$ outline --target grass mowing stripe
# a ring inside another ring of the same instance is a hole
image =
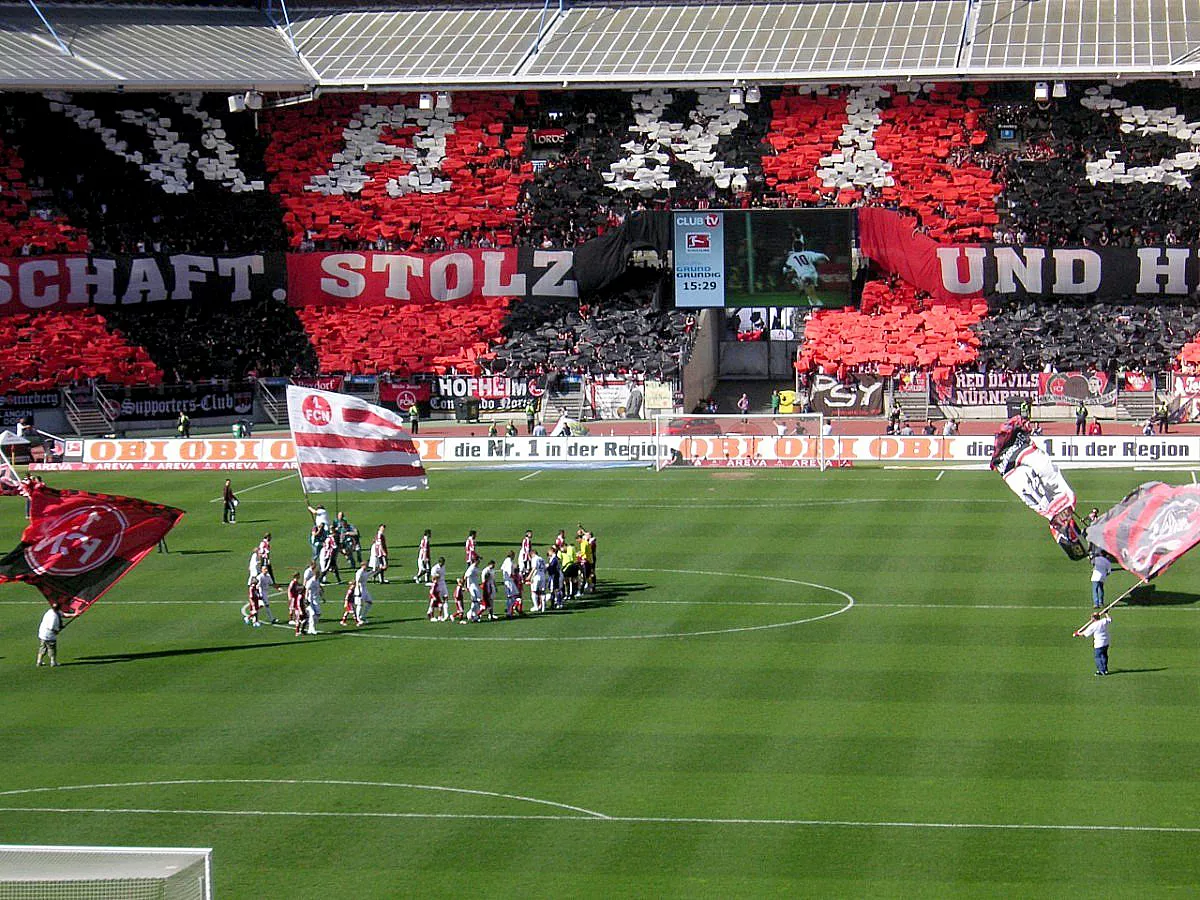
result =
[[[280,581],[308,560],[310,518],[288,479],[245,494],[237,527],[222,526],[212,504],[227,473],[62,473],[51,484],[141,496],[193,511],[171,535],[172,554],[154,554],[61,636],[59,669],[33,668],[40,595],[27,586],[5,586],[0,608],[0,662],[6,681],[1,790],[30,790],[52,778],[92,783],[187,779],[195,784],[1,797],[0,840],[15,843],[213,845],[222,896],[546,895],[1058,896],[1183,894],[1200,881],[1195,829],[1200,790],[1186,763],[1197,754],[1199,618],[1170,614],[1200,610],[1200,556],[1181,559],[1136,606],[1114,610],[1113,679],[1092,677],[1091,647],[1069,636],[1091,604],[1087,564],[1067,561],[1039,521],[992,473],[933,472],[746,473],[549,470],[522,484],[510,471],[437,471],[421,497],[343,496],[342,505],[364,534],[386,521],[397,571],[392,584],[374,586],[376,622],[350,637],[418,633],[464,639],[413,642],[295,637],[281,629],[247,629],[234,614],[244,599],[247,555],[269,529]],[[425,587],[410,583],[417,539],[425,527],[457,576],[467,529],[498,560],[531,528],[538,546],[580,522],[597,533],[604,602],[568,614],[475,628],[424,623]],[[866,602],[818,625],[683,640],[482,642],[467,634],[574,635],[726,629],[829,611],[826,598],[788,579],[833,586]],[[328,779],[461,786],[507,796],[556,798],[623,819],[577,828],[584,814],[493,797],[321,785]],[[1083,508],[1117,500],[1144,478],[1126,469],[1068,472]],[[14,546],[24,524],[20,498],[0,498],[0,546]],[[262,772],[312,783],[258,787],[216,783]],[[1107,834],[1102,874],[1078,865]],[[280,853],[279,848],[312,847],[316,828],[324,853]],[[338,816],[254,815],[311,810]],[[116,814],[103,809],[181,811]],[[340,614],[340,592],[325,599]]]

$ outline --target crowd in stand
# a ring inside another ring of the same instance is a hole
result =
[[[719,121],[711,97],[697,91],[524,93],[499,101],[491,94],[456,94],[453,112],[423,118],[404,96],[343,96],[264,117],[261,126],[221,111],[222,97],[9,97],[0,108],[0,250],[11,256],[90,251],[128,254],[344,250],[427,251],[515,246],[572,247],[604,234],[642,209],[881,205],[912,216],[915,229],[941,241],[978,241],[1055,246],[1185,245],[1200,242],[1200,205],[1194,203],[1187,158],[1200,144],[1200,95],[1163,82],[1115,86],[1071,84],[1071,96],[1042,108],[1010,86],[948,84],[879,88],[763,89],[763,100]],[[41,356],[2,375],[8,386],[92,378],[145,379],[152,366],[166,381],[320,371],[634,371],[676,377],[695,337],[682,314],[662,306],[663,269],[634,271],[599,295],[578,300],[497,302],[472,313],[467,327],[457,318],[465,306],[415,304],[389,312],[294,310],[283,299],[226,307],[183,303],[158,305],[153,312],[108,307],[96,319],[122,343],[122,367],[84,359],[67,367]],[[868,281],[860,309],[820,311],[808,317],[800,359],[808,370],[887,373],[903,368],[1115,368],[1128,360],[1152,371],[1200,363],[1200,319],[1185,308],[1137,303],[1030,301],[988,308],[977,301],[947,305],[887,277]],[[153,161],[176,151],[154,136],[168,133],[202,157],[218,153],[239,171],[236,191],[180,156],[188,187],[167,192]],[[564,136],[558,147],[538,143],[550,134]],[[633,165],[653,176],[629,182]],[[1009,140],[997,140],[1000,126],[1015,130]],[[424,352],[405,352],[406,339]]]

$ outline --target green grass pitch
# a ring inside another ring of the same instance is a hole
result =
[[[59,669],[33,667],[41,597],[23,585],[0,586],[0,668],[4,673],[0,784],[0,843],[213,846],[218,897],[881,897],[1193,896],[1200,879],[1200,671],[1200,553],[1163,575],[1153,601],[1115,611],[1111,678],[1093,677],[1090,645],[1070,635],[1090,611],[1088,564],[1068,561],[1043,526],[990,472],[860,469],[827,472],[609,471],[434,471],[422,495],[342,495],[343,505],[365,535],[387,522],[393,551],[393,584],[377,587],[373,621],[366,629],[338,629],[340,594],[329,590],[322,636],[298,639],[287,628],[247,628],[240,619],[248,554],[265,529],[273,531],[276,574],[283,580],[306,559],[308,518],[295,479],[264,472],[233,476],[243,499],[237,526],[220,525],[220,474],[112,473],[50,477],[50,483],[139,496],[187,508],[166,555],[154,554],[61,636]],[[530,527],[540,544],[581,522],[597,533],[601,592],[569,613],[471,626],[425,623],[425,589],[411,583],[417,536],[428,526],[453,575],[461,571],[465,531],[478,528],[482,555],[500,560]],[[1109,505],[1152,473],[1069,471],[1082,508]],[[0,547],[13,547],[23,523],[21,499],[0,499]],[[1132,583],[1114,573],[1110,597]]]

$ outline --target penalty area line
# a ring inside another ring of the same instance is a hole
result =
[[[251,492],[260,488],[268,486],[297,476],[294,471],[286,475],[279,477],[241,489],[237,493],[239,494]],[[223,497],[219,497],[208,501],[212,504],[218,503],[223,501]]]
[[[522,482],[541,474],[542,470],[538,469],[530,473],[519,478],[518,481]]]
[[[5,813],[176,815],[247,817],[430,820],[520,821],[587,822],[604,824],[729,826],[858,829],[1064,832],[1101,833],[1144,833],[1193,835],[1200,834],[1200,826],[1116,825],[1087,824],[885,821],[783,818],[742,818],[594,815],[538,813],[515,814],[375,811],[336,811],[204,809],[185,809],[128,807],[77,807],[9,806],[0,808]]]

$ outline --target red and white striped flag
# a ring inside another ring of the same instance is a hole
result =
[[[287,402],[299,473],[306,493],[340,491],[396,491],[428,488],[427,480],[418,449],[399,416],[383,408],[344,394],[288,385]]]

